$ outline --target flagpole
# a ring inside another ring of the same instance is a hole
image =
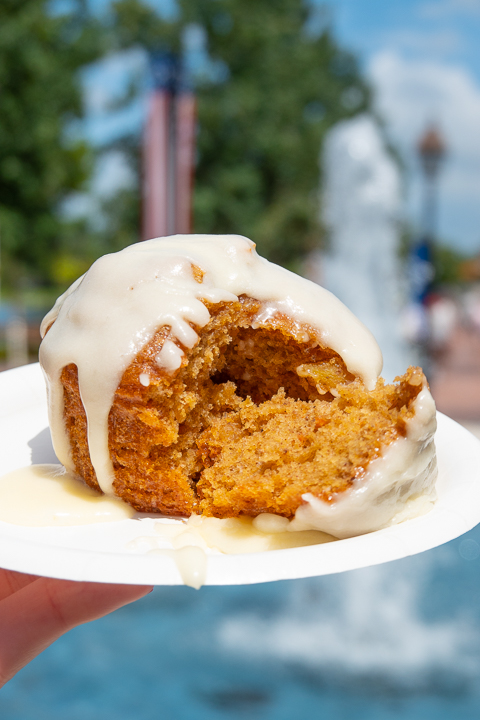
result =
[[[192,232],[192,202],[195,156],[196,97],[184,79],[178,58],[170,53],[158,53],[151,56],[153,89],[149,102],[142,149],[142,240],[173,234],[187,234]]]
[[[172,142],[171,120],[176,64],[173,56],[167,53],[160,53],[152,56],[152,71],[154,86],[149,102],[147,118],[143,139],[142,156],[142,240],[168,235],[171,231],[173,223],[171,201],[172,172],[171,159]]]
[[[176,96],[176,126],[177,130],[176,145],[176,173],[175,232],[183,234],[192,233],[192,201],[194,174],[195,156],[196,103],[195,94],[190,89],[185,89]]]

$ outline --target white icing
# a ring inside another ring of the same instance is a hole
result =
[[[204,551],[201,547],[194,545],[185,545],[173,550],[153,547],[147,554],[150,555],[165,555],[171,557],[174,561],[185,585],[198,590],[204,585],[206,579],[207,569],[207,557]]]
[[[288,530],[289,526],[289,520],[284,517],[269,513],[261,513],[253,519],[253,527],[263,533],[280,533]]]
[[[181,365],[184,354],[182,350],[173,342],[167,339],[164,343],[162,349],[155,359],[158,365],[170,371],[176,371]]]
[[[148,387],[150,384],[150,376],[146,373],[141,373],[139,376],[139,380],[141,384],[145,387]]]
[[[264,513],[254,518],[246,517],[223,519],[193,515],[186,521],[174,523],[156,522],[155,527],[158,542],[155,546],[155,538],[146,537],[135,540],[134,545],[135,549],[142,543],[146,543],[146,549],[162,546],[167,542],[176,549],[188,546],[194,546],[227,554],[245,554],[306,546],[335,541],[333,537],[317,530],[310,530],[302,532],[289,532],[289,520],[269,513]]]
[[[251,326],[256,329],[266,324],[278,314],[283,314],[295,319],[298,325],[296,332],[296,339],[300,342],[307,342],[310,338],[308,333],[303,330],[299,324],[298,316],[300,315],[299,308],[294,306],[290,299],[285,300],[287,301],[269,302],[265,303],[261,310],[257,314],[254,318]]]
[[[175,550],[175,562],[185,584],[198,590],[205,582],[207,570],[207,557],[203,549],[197,546],[191,545],[185,545]]]
[[[365,474],[348,490],[338,495],[329,503],[309,493],[303,495],[304,504],[297,509],[294,519],[290,523],[289,530],[317,529],[339,538],[352,537],[380,529],[387,526],[422,514],[430,510],[436,497],[435,486],[437,471],[435,448],[433,437],[436,429],[436,417],[434,400],[425,385],[414,402],[415,415],[407,424],[406,436],[398,439],[385,448],[381,456],[370,463]]]
[[[42,323],[43,341],[40,348],[40,361],[47,377],[50,422],[57,456],[69,470],[73,469],[63,416],[63,390],[60,377],[63,368],[72,362],[77,366],[81,399],[87,416],[90,457],[100,486],[105,493],[112,493],[113,469],[108,450],[108,417],[115,393],[125,369],[160,326],[170,326],[170,349],[157,357],[163,366],[171,372],[180,358],[171,346],[192,348],[199,338],[192,326],[203,328],[211,316],[201,299],[214,303],[236,300],[239,295],[246,295],[266,303],[268,318],[279,311],[291,317],[308,340],[300,325],[311,326],[319,341],[337,352],[351,372],[361,377],[370,390],[374,387],[382,365],[381,353],[372,335],[339,300],[326,290],[258,256],[252,241],[240,236],[179,235],[135,244],[117,253],[102,257],[59,299]],[[193,275],[192,263],[205,273],[200,284]],[[267,319],[261,312],[255,321],[258,326]]]
[[[135,513],[133,508],[118,498],[109,498],[89,488],[81,480],[67,472],[60,465],[41,464],[24,467],[0,477],[0,521],[18,525],[36,527],[53,527],[83,525],[118,521],[132,517]]]

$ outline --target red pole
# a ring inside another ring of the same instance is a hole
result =
[[[143,141],[142,214],[142,239],[144,240],[176,233],[187,234],[192,231],[192,200],[195,147],[196,102],[194,94],[183,82],[181,67],[177,58],[169,53],[160,53],[152,56],[152,66],[154,86],[150,101]]]
[[[187,234],[192,232],[192,203],[195,157],[196,104],[196,99],[192,92],[186,91],[179,94],[176,101],[176,148],[175,179],[175,232],[181,234]]]
[[[161,236],[167,235],[169,231],[168,205],[169,189],[169,123],[171,100],[170,93],[163,89],[156,89],[151,96],[143,143],[143,181],[142,196],[143,200],[142,239],[145,240]]]

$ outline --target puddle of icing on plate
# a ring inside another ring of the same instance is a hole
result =
[[[205,551],[227,554],[240,554],[299,547],[334,541],[334,537],[315,530],[289,532],[290,522],[285,518],[264,513],[255,518],[246,517],[226,519],[192,516],[186,520],[178,521],[158,520],[154,525],[154,535],[138,537],[128,543],[127,548],[130,552],[166,555],[174,560],[185,584],[198,589],[204,584],[207,571],[207,555]],[[133,508],[119,499],[106,496],[93,490],[60,465],[44,464],[24,467],[0,477],[0,521],[16,525],[34,527],[62,527],[121,521],[135,516],[141,518]]]
[[[136,511],[120,500],[102,495],[86,486],[61,466],[52,464],[40,464],[18,469],[0,477],[0,521],[22,526],[39,527],[47,527],[81,525],[123,520],[133,516]]]

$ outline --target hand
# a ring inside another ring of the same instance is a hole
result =
[[[76,626],[99,618],[147,594],[154,588],[142,586],[106,584],[68,581],[39,577],[0,569],[0,688],[18,671],[62,635]]]

